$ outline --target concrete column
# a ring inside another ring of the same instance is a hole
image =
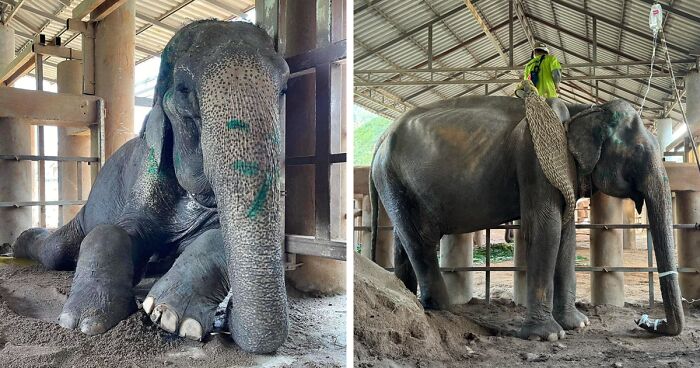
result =
[[[361,210],[362,208],[361,226],[366,227],[371,227],[371,203],[370,198],[367,194],[362,197],[362,203]],[[361,232],[360,243],[362,244],[361,255],[371,259],[372,250],[371,247],[371,230],[364,230]]]
[[[691,229],[677,229],[678,238],[677,241],[679,267],[688,267],[700,269],[700,231]],[[677,204],[677,213],[678,223],[689,224],[695,224],[700,223],[700,192],[683,191],[681,192],[676,192]],[[700,299],[700,274],[696,273],[679,273],[679,280],[682,296],[689,300],[696,300]]]
[[[113,154],[120,146],[134,137],[134,90],[135,10],[135,0],[128,0],[103,20],[97,24],[95,34],[95,94],[105,100],[105,153],[107,158]]]
[[[478,246],[485,245],[485,230],[480,230],[473,233],[473,245]]]
[[[661,119],[657,119],[655,122],[657,134],[657,139],[659,143],[662,153],[665,152],[666,148],[673,140],[673,120],[670,118],[665,118]]]
[[[78,194],[77,162],[61,162],[62,175],[60,176],[61,184],[60,188],[61,194],[60,198],[65,200],[86,199],[90,190],[91,180],[89,167],[82,163],[81,182],[82,193]],[[72,128],[58,128],[57,132],[58,140],[58,155],[71,157],[80,156],[90,156],[90,141],[89,130]],[[57,89],[59,93],[82,94],[82,82],[83,68],[81,60],[67,60],[58,64],[57,71]],[[63,206],[63,222],[67,224],[79,211],[81,206]]]
[[[514,277],[513,292],[514,302],[519,305],[526,305],[527,299],[527,279],[525,271],[514,271]],[[514,262],[514,267],[527,267],[527,244],[521,230],[515,230]],[[515,224],[520,224],[520,220],[512,222]]]
[[[473,265],[473,232],[466,234],[460,234],[444,235],[440,241],[440,267],[469,267]],[[450,304],[464,304],[469,302],[472,297],[472,272],[464,271],[456,271],[452,272],[441,272],[450,297]]]
[[[591,265],[595,267],[616,266],[623,266],[623,237],[621,229],[591,229],[590,237],[591,251]],[[592,300],[593,305],[610,304],[620,306],[624,306],[624,280],[622,272],[592,272],[591,281],[591,290]],[[591,224],[619,224],[623,222],[622,200],[599,192],[593,195],[591,199]]]
[[[635,203],[630,199],[623,199],[623,224],[636,224],[636,216]],[[636,249],[636,234],[635,229],[623,229],[623,249]]]
[[[393,267],[394,241],[393,230],[384,230],[378,229],[375,254],[375,262],[382,267]],[[378,227],[387,226],[391,226],[392,224],[388,216],[384,207],[380,201],[379,205],[378,220]]]
[[[697,135],[700,130],[700,75],[697,69],[688,73],[685,78],[686,100],[687,100],[686,109],[686,114],[691,130]]]
[[[0,172],[2,176],[0,183],[0,202],[32,201],[31,165],[29,161],[12,161],[0,160]],[[18,120],[0,117],[0,154],[31,154],[31,139],[30,134],[31,128]],[[32,226],[32,212],[30,207],[23,207],[19,208],[0,208],[0,245],[12,244],[19,234]],[[14,29],[0,24],[0,70],[13,61],[15,54]]]

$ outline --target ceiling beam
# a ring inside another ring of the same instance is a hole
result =
[[[353,63],[358,63],[363,60],[370,56],[391,46],[427,28],[432,25],[441,21],[461,11],[466,8],[466,5],[461,5],[449,11],[444,14],[410,30],[401,34],[402,35],[391,40],[386,42],[379,46],[371,49],[365,54],[356,56]]]
[[[159,20],[151,18],[137,11],[135,15],[137,19],[139,19],[143,21],[159,27],[171,32],[176,33],[179,29],[179,28],[172,26],[169,25]]]
[[[663,9],[671,13],[682,17],[692,21],[696,23],[700,23],[700,17],[684,12],[684,11],[673,8],[669,5],[668,4],[660,3]],[[636,0],[639,1],[644,2],[650,5],[652,5],[656,3],[658,1],[654,0]]]
[[[599,21],[609,24],[624,31],[649,41],[653,41],[653,37],[647,32],[643,32],[633,28],[626,26],[619,22],[600,15],[600,13],[595,13],[584,9],[575,5],[562,0],[551,0],[552,3],[558,4],[582,14],[595,18]],[[687,55],[689,50],[667,42],[668,48],[686,55]]]
[[[465,4],[478,24],[481,28],[483,33],[489,40],[496,51],[503,61],[508,65],[509,59],[503,51],[499,40],[497,40],[490,30],[490,28],[483,17],[479,13],[477,9],[470,0],[464,0]]]
[[[9,23],[16,14],[19,9],[21,8],[25,1],[26,0],[18,0],[17,2],[13,2],[10,10],[4,18],[2,22],[4,24],[5,24]]]
[[[241,17],[247,9],[239,7],[235,7],[226,3],[229,1],[211,0],[204,0],[204,1],[224,10],[230,13],[234,16],[239,17]]]

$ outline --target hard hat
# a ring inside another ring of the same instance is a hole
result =
[[[536,43],[534,50],[541,50],[547,53],[548,54],[550,53],[548,47],[543,43],[538,43],[537,45]]]

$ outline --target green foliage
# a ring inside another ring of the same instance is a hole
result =
[[[495,243],[491,244],[491,248],[490,263],[498,263],[510,260],[513,258],[514,243]],[[486,246],[478,246],[474,247],[473,256],[473,260],[474,264],[485,264],[486,256]]]
[[[374,151],[374,147],[381,134],[390,126],[391,121],[383,117],[377,116],[357,126],[354,131],[354,166],[370,166]]]
[[[588,258],[586,257],[577,255],[576,258],[576,265],[579,266],[587,266],[589,265]]]

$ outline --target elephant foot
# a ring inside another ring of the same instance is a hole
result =
[[[425,310],[444,310],[448,309],[450,305],[449,298],[447,295],[443,296],[431,295],[424,295],[422,292],[420,298],[420,302]]]
[[[95,228],[84,240],[81,247],[73,283],[67,300],[59,317],[59,323],[63,328],[74,329],[79,328],[81,332],[90,335],[100,334],[105,332],[137,310],[132,284],[133,280],[133,263],[130,251],[131,241],[127,233],[118,227],[109,225],[102,225]]]
[[[565,332],[559,324],[551,316],[549,319],[542,321],[531,320],[529,319],[524,322],[519,333],[519,336],[524,339],[542,341],[556,341],[565,337]]]
[[[560,326],[566,330],[582,329],[590,324],[589,318],[575,308],[575,307],[571,307],[571,308],[564,311],[557,311],[553,312],[553,316]]]
[[[143,303],[143,310],[150,315],[151,320],[166,331],[195,340],[202,340],[212,330],[217,308],[227,295],[229,287],[223,243],[219,230],[210,230],[199,236],[177,259],[169,271],[159,280],[154,284]]]

